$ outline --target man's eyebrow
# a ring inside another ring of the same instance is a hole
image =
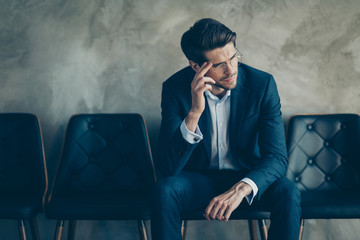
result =
[[[214,67],[216,67],[220,65],[220,64],[224,64],[226,62],[221,62],[213,64]],[[233,59],[236,55],[237,53],[236,51],[235,53],[229,60]]]

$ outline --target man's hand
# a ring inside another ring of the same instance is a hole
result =
[[[215,84],[215,82],[212,78],[204,76],[208,72],[212,65],[212,63],[205,62],[197,71],[191,84],[192,106],[190,110],[186,119],[186,125],[189,130],[193,132],[195,131],[196,127],[201,115],[205,108],[205,101],[204,92],[207,90],[212,90],[212,85],[207,83]]]
[[[207,220],[216,220],[214,219],[221,220],[227,222],[230,217],[231,213],[238,207],[243,200],[245,196],[251,194],[252,189],[247,183],[243,182],[239,182],[234,185],[231,189],[224,193],[212,199],[209,204],[205,211],[204,216]]]

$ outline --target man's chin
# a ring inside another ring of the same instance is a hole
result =
[[[234,89],[236,87],[237,75],[238,74],[234,74],[233,76],[229,78],[225,78],[221,80],[219,86],[220,86],[225,89],[230,90]]]

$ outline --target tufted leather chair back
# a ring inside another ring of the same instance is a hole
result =
[[[29,196],[37,197],[41,200],[47,186],[46,178],[45,163],[42,138],[38,118],[32,114],[16,113],[2,113],[0,116],[0,189],[1,195],[12,195],[19,196],[19,198],[25,198]]]
[[[289,165],[286,177],[295,182],[299,189],[304,191],[313,190],[360,190],[360,123],[359,116],[355,114],[331,114],[327,115],[296,115],[290,118],[288,127],[287,142],[289,157]]]
[[[94,194],[140,194],[148,194],[154,181],[152,160],[144,118],[138,114],[80,114],[72,117],[69,121],[65,137],[62,154],[54,183],[54,187],[53,194],[67,195],[87,193]]]

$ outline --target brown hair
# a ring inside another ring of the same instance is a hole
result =
[[[197,21],[189,30],[184,33],[181,39],[181,48],[188,60],[192,60],[200,65],[208,60],[204,57],[204,51],[211,50],[224,46],[228,43],[232,41],[235,47],[236,34],[223,24],[213,19],[209,18],[205,18]]]

